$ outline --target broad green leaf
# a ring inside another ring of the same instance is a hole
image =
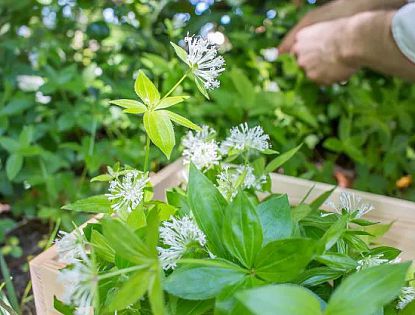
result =
[[[165,154],[169,159],[173,148],[175,144],[175,136],[173,126],[171,122],[168,114],[164,111],[151,111],[145,113],[143,118],[144,124],[145,129],[152,142]]]
[[[70,204],[64,205],[61,209],[80,212],[97,213],[111,213],[111,203],[105,195],[97,195],[83,199],[82,199]]]
[[[9,137],[0,137],[0,144],[6,151],[10,153],[14,153],[16,151],[20,148],[20,143],[17,141]]]
[[[315,242],[310,239],[301,238],[293,239],[285,239],[274,241],[264,246],[260,252],[258,253],[254,267],[257,275],[263,279],[274,282],[286,282],[291,281],[301,274],[312,259],[315,251]]]
[[[273,172],[274,171],[280,167],[286,162],[294,156],[297,151],[301,148],[302,144],[300,144],[300,145],[288,151],[283,153],[274,159],[266,166],[265,171],[267,173]]]
[[[190,300],[178,299],[176,307],[175,312],[174,314],[179,315],[201,315],[206,314],[207,311],[213,308],[213,300],[199,300],[201,301]]]
[[[181,60],[187,64],[188,64],[187,57],[187,52],[181,47],[172,42],[170,42],[170,43],[174,49],[176,54]]]
[[[263,234],[260,219],[252,203],[243,192],[240,192],[228,206],[225,211],[225,219],[223,227],[223,241],[229,252],[236,258],[246,267],[252,267],[256,256],[262,245],[263,239]]]
[[[406,273],[411,263],[409,262],[400,264],[386,264],[370,268],[356,273],[343,280],[339,287],[335,291],[331,297],[327,306],[326,315],[372,315],[378,309],[387,304],[399,295],[401,288],[404,286]]]
[[[113,249],[103,235],[94,229],[93,229],[91,233],[91,244],[93,247],[97,255],[109,262],[114,262],[115,260],[115,254]]]
[[[236,294],[237,299],[250,311],[250,314],[259,315],[322,315],[319,301],[312,292],[300,286],[288,284],[283,284],[281,285],[271,285],[240,292]]]
[[[33,127],[31,126],[25,126],[19,136],[19,142],[21,147],[29,146],[32,141],[33,135]]]
[[[227,252],[223,244],[222,231],[225,209],[227,206],[227,202],[211,181],[192,164],[190,166],[188,192],[188,201],[193,214],[198,225],[207,237],[209,250],[215,255],[219,257],[227,257]]]
[[[147,111],[147,107],[143,104],[140,102],[134,100],[126,99],[120,99],[116,100],[113,100],[109,103],[125,108],[124,112],[135,114],[139,114],[143,113]]]
[[[291,215],[293,222],[297,223],[306,217],[312,212],[312,208],[309,205],[305,204],[300,204],[292,209],[291,211]]]
[[[377,255],[379,254],[383,255],[382,258],[390,260],[392,260],[396,258],[401,254],[401,250],[398,249],[393,247],[385,246],[381,246],[373,248],[370,251],[370,255]]]
[[[233,265],[228,267],[226,263],[222,263],[216,266],[211,265],[207,266],[195,265],[187,265],[177,269],[166,279],[164,289],[171,294],[187,300],[204,300],[213,298],[223,290],[227,286],[240,281],[247,275],[243,270],[237,270]]]
[[[289,203],[287,195],[281,195],[279,196],[273,196],[265,201],[261,203],[257,206],[257,212],[259,216],[262,225],[263,235],[263,241],[264,245],[272,241],[279,240],[277,239],[287,238],[291,236],[293,228],[291,216],[291,212]]]
[[[166,112],[170,119],[176,123],[186,127],[200,132],[201,128],[186,118],[180,115],[170,111],[165,110],[162,110],[162,112]]]
[[[346,271],[353,270],[355,269],[357,265],[356,261],[347,255],[340,253],[333,252],[329,252],[325,254],[317,257],[314,259],[325,265],[332,268],[341,270]]]
[[[156,104],[160,99],[160,95],[156,87],[155,86],[142,70],[140,70],[137,77],[135,82],[134,87],[136,93],[145,104],[150,105]]]
[[[6,162],[6,173],[9,180],[13,180],[17,175],[19,173],[23,166],[23,160],[24,160],[22,155],[17,153],[12,153],[8,158]]]
[[[124,223],[118,220],[114,219],[107,219],[102,222],[103,230],[103,234],[111,246],[120,257],[129,261],[136,264],[145,264],[154,261],[149,254],[149,250],[145,243]]]
[[[188,96],[172,96],[170,97],[164,98],[160,101],[156,107],[156,109],[160,109],[167,108],[182,102],[190,97]]]
[[[344,271],[340,270],[333,269],[326,267],[319,267],[315,268],[308,269],[295,280],[303,286],[311,287],[315,286],[337,279],[343,275],[344,275]]]
[[[115,294],[109,306],[108,307],[108,311],[111,312],[124,309],[137,301],[145,294],[148,288],[151,273],[148,269],[144,269],[138,271],[131,275],[128,279]]]

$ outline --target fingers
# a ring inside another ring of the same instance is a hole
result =
[[[293,44],[294,44],[297,33],[301,28],[300,25],[297,25],[285,36],[278,48],[278,49],[281,54],[290,53],[292,49]]]

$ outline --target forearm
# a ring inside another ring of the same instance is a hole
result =
[[[411,62],[399,49],[394,40],[391,29],[392,19],[396,11],[375,11],[371,12],[366,12],[358,14],[350,18],[350,22],[344,34],[345,38],[341,45],[341,53],[346,63],[354,67],[367,67],[380,72],[391,75],[395,75],[411,81],[415,81],[415,63]]]

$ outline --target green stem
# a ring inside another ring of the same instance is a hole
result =
[[[149,165],[150,147],[150,138],[148,134],[146,137],[145,155],[144,166],[144,172],[147,172],[148,170]]]
[[[168,97],[180,84],[188,75],[191,71],[191,69],[188,69],[186,72],[176,84],[164,95],[162,99],[164,99]]]
[[[101,275],[98,275],[98,280],[100,281],[106,279],[123,274],[128,273],[139,270],[145,269],[149,267],[149,265],[141,265],[137,266],[134,266],[126,268],[125,268],[112,272]]]
[[[13,284],[11,280],[12,279],[7,265],[1,250],[0,251],[0,263],[1,273],[3,277],[3,281],[5,282],[5,285],[7,293],[8,298],[13,309],[18,313],[20,312],[19,307],[19,305],[15,289]]]

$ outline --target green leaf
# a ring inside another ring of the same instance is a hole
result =
[[[246,267],[252,267],[256,256],[262,245],[263,237],[260,219],[254,207],[251,202],[243,192],[240,192],[228,206],[225,211],[225,219],[223,227],[223,241],[229,252],[236,258]]]
[[[399,295],[402,286],[404,286],[406,273],[411,263],[411,262],[400,264],[386,264],[370,268],[356,273],[350,276],[342,282],[331,297],[326,310],[326,315],[354,315],[358,314],[365,315],[370,315],[376,312],[376,310],[387,304]]]
[[[115,255],[114,251],[108,242],[103,235],[94,229],[91,233],[91,244],[94,248],[96,254],[105,260],[109,262],[115,262]]]
[[[120,99],[116,100],[113,100],[109,103],[125,108],[124,112],[135,114],[139,114],[143,113],[147,111],[147,107],[143,104],[140,102],[134,100],[126,99]]]
[[[187,64],[188,64],[187,57],[187,52],[181,47],[172,42],[170,42],[170,43],[174,49],[176,54],[181,60]]]
[[[196,76],[194,76],[194,80],[198,89],[205,98],[209,100],[210,99],[205,87],[204,86],[203,82]]]
[[[299,149],[301,148],[302,144],[300,144],[300,145],[288,151],[283,153],[274,159],[267,165],[265,169],[265,173],[269,173],[274,171],[277,169],[294,156]]]
[[[21,147],[29,146],[33,139],[33,127],[31,126],[25,126],[19,136],[19,142]]]
[[[16,151],[20,148],[20,143],[17,141],[9,137],[0,137],[0,144],[4,149],[10,153],[14,153]]]
[[[337,187],[333,187],[332,189],[323,193],[318,197],[310,203],[310,208],[311,206],[312,210],[318,210],[326,201]]]
[[[264,245],[272,241],[279,240],[277,239],[287,238],[291,236],[293,228],[290,207],[287,195],[282,195],[278,196],[273,196],[265,201],[261,203],[257,206],[257,211],[262,225],[263,235],[263,241]]]
[[[114,177],[108,174],[101,174],[103,175],[99,175],[94,177],[89,181],[92,182],[96,182],[94,181],[103,182],[107,182],[112,180],[113,178]]]
[[[102,222],[103,230],[103,234],[111,246],[120,257],[129,261],[136,264],[147,264],[154,261],[150,255],[149,257],[149,250],[145,243],[124,223],[118,220],[114,219],[107,219]]]
[[[17,175],[19,173],[23,166],[23,156],[17,153],[12,153],[8,158],[6,162],[6,173],[9,180],[13,180]]]
[[[227,206],[227,202],[211,181],[192,164],[190,166],[188,192],[189,205],[198,225],[208,238],[208,247],[213,254],[220,257],[227,257],[227,252],[224,246],[222,236],[222,231],[225,209]]]
[[[136,79],[134,87],[136,93],[145,104],[150,105],[156,104],[160,99],[160,95],[156,87],[155,86],[142,70],[140,70]]]
[[[347,255],[340,253],[332,252],[330,252],[323,255],[316,257],[315,260],[329,267],[345,271],[353,270],[355,269],[357,265],[356,261]]]
[[[292,220],[297,223],[301,220],[308,216],[312,211],[312,209],[309,205],[305,204],[300,204],[292,209],[291,214]]]
[[[323,252],[328,250],[337,243],[337,242],[346,230],[346,225],[348,220],[348,216],[341,216],[335,223],[334,222],[319,241],[319,251]]]
[[[143,120],[145,129],[152,142],[163,152],[168,159],[169,159],[172,151],[175,144],[175,136],[173,126],[171,122],[168,114],[164,111],[151,111],[149,112],[145,112]]]
[[[186,127],[200,132],[201,128],[186,118],[180,115],[170,111],[164,111],[163,109],[163,112],[166,112],[170,119],[176,123]]]
[[[213,300],[207,300],[195,301],[180,299],[178,299],[176,308],[174,314],[181,315],[201,315],[205,314],[208,310],[212,309],[213,305]]]
[[[64,315],[73,315],[75,312],[75,307],[66,305],[61,301],[56,298],[56,296],[54,296],[54,309],[60,313]]]
[[[220,264],[203,266],[199,265],[189,265],[176,269],[167,279],[164,286],[165,290],[171,294],[184,299],[193,300],[204,300],[213,298],[229,285],[239,282],[247,275],[242,269],[238,270],[233,265],[229,265],[224,262],[220,262]]]
[[[163,290],[162,281],[164,275],[163,271],[158,268],[154,272],[153,270],[153,275],[150,280],[148,292],[148,296],[151,306],[152,314],[157,315],[163,315],[167,314],[165,309],[164,294]]]
[[[151,272],[147,269],[143,269],[145,270],[140,270],[131,275],[128,279],[115,294],[108,308],[109,312],[113,312],[117,310],[122,310],[139,300],[146,292],[148,288]]]
[[[233,68],[230,72],[230,75],[235,87],[239,94],[247,105],[252,105],[254,101],[255,97],[255,89],[252,83],[251,82],[242,70],[237,68]]]
[[[288,284],[281,285],[266,286],[245,291],[240,292],[236,294],[237,299],[253,314],[258,315],[322,315],[319,301],[311,291],[299,286]]]
[[[167,108],[182,102],[190,97],[188,96],[172,96],[170,97],[164,98],[160,101],[156,107],[156,109],[160,109]]]
[[[296,239],[285,239],[272,242],[263,247],[261,251],[258,253],[254,268],[258,276],[268,281],[277,282],[287,282],[293,280],[302,272],[312,259],[315,251],[315,242],[310,239]]]
[[[302,275],[301,273],[300,277],[295,281],[303,286],[312,287],[310,286],[315,286],[337,279],[345,273],[341,270],[332,269],[327,267],[318,267],[316,268],[307,269]]]
[[[83,199],[82,199],[70,204],[64,205],[61,209],[80,212],[95,213],[111,213],[111,203],[105,195],[97,195]]]

